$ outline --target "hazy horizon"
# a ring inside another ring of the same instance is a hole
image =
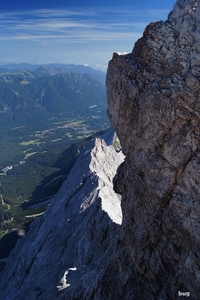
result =
[[[1,42],[0,59],[0,65],[12,63],[47,64],[52,63],[77,64],[88,65],[95,69],[106,70],[108,61],[112,58],[112,53],[116,51],[123,52],[131,52],[136,40],[141,37],[144,30],[147,24],[153,21],[162,20],[166,20],[168,14],[173,7],[174,1],[170,0],[164,3],[155,0],[148,3],[144,0],[134,3],[130,0],[120,1],[105,1],[105,0],[93,2],[89,1],[83,5],[81,1],[75,0],[66,2],[62,0],[52,1],[43,0],[32,3],[21,0],[16,3],[9,0],[4,3],[0,3],[1,14],[0,25],[1,31],[0,38]]]

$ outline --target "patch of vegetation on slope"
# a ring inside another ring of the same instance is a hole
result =
[[[49,204],[52,198],[57,192],[68,175],[80,152],[94,137],[102,135],[104,131],[103,130],[92,135],[87,138],[73,144],[67,148],[62,145],[61,147],[52,149],[48,152],[30,157],[27,162],[13,169],[8,171],[7,176],[1,176],[1,194],[6,203],[0,205],[0,259],[8,256],[11,251],[20,237],[17,233],[12,231],[16,227],[16,223],[20,223],[22,228],[27,232],[29,228],[30,222],[45,211]],[[29,196],[28,201],[24,201],[27,197]],[[4,265],[2,262],[2,269]]]
[[[12,237],[11,230],[15,225],[17,219],[25,226],[38,215],[44,212],[52,198],[67,177],[81,147],[91,139],[91,134],[101,129],[106,129],[109,125],[106,112],[106,104],[105,87],[90,75],[84,74],[75,74],[70,72],[59,74],[59,65],[56,72],[48,67],[44,76],[37,71],[29,71],[21,70],[10,73],[0,74],[0,140],[1,144],[0,159],[0,238],[6,234]],[[2,257],[0,243],[0,258]]]
[[[14,73],[0,74],[0,126],[1,130],[19,126],[34,126],[47,127],[53,122],[64,120],[67,118],[78,118],[82,117],[90,119],[93,119],[93,123],[99,123],[99,119],[105,118],[106,106],[106,98],[105,85],[96,80],[92,75],[84,74],[80,74],[69,72],[62,74],[53,74],[58,71],[52,72],[50,68],[47,68],[47,74],[39,75],[33,71],[19,71]]]

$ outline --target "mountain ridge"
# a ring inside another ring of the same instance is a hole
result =
[[[47,121],[52,117],[60,119],[62,114],[66,114],[62,117],[74,117],[79,115],[90,116],[94,113],[98,115],[100,110],[103,109],[105,114],[105,108],[106,102],[105,87],[91,75],[68,72],[61,74],[52,75],[48,73],[48,76],[35,75],[35,78],[31,77],[29,72],[21,75],[14,76],[15,80],[11,76],[9,81],[9,72],[6,76],[2,76],[7,80],[0,81],[1,90],[0,93],[0,120],[1,128],[8,123],[8,127],[13,123],[14,126],[19,126],[24,125],[24,122],[31,121],[35,122],[34,117],[39,116],[38,121],[42,122]],[[25,85],[20,83],[26,81]],[[94,108],[89,108],[94,105]],[[31,78],[30,82],[27,81]],[[43,113],[43,119],[41,116]]]
[[[41,64],[33,65],[25,63],[20,63],[22,64],[14,64],[0,65],[0,76],[2,72],[3,73],[7,74],[8,73],[20,71],[22,70],[27,71],[31,71],[32,74],[43,75],[46,73],[46,75],[49,75],[52,71],[54,75],[59,74],[63,74],[67,72],[71,72],[81,74],[89,74],[91,75],[102,83],[105,84],[105,73],[101,71],[85,65],[67,64],[54,63],[46,64]]]
[[[8,261],[8,263],[1,281],[1,296],[4,300],[25,299],[28,294],[29,299],[41,298],[42,299],[60,299],[65,298],[72,299],[77,292],[77,288],[83,284],[85,279],[92,278],[98,273],[98,266],[102,259],[108,248],[112,247],[122,219],[120,204],[120,197],[112,190],[112,178],[114,175],[117,167],[124,158],[121,152],[117,153],[113,146],[113,139],[116,139],[113,129],[109,129],[102,137],[95,140],[81,153],[77,161],[73,167],[69,176],[47,210],[44,215],[38,218],[32,223],[31,228],[27,235],[20,240],[10,255],[10,261],[16,262],[15,275],[12,271]],[[21,253],[20,260],[16,260],[17,253]],[[32,282],[33,275],[37,282],[35,286]],[[52,265],[56,269],[57,276],[52,269]],[[73,245],[75,240],[77,241],[76,246],[76,251]],[[14,280],[9,279],[14,276],[16,276]],[[48,243],[45,237],[49,236]],[[8,280],[10,284],[8,293]],[[82,231],[83,226],[87,229]],[[61,218],[65,222],[60,222]]]

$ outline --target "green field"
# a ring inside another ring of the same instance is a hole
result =
[[[6,173],[1,173],[0,182],[0,194],[4,201],[4,205],[0,203],[0,238],[10,231],[19,218],[24,225],[35,218],[35,216],[45,211],[49,203],[48,199],[55,195],[68,175],[78,155],[80,145],[85,146],[91,138],[85,138],[93,133],[92,129],[81,119],[82,126],[78,126],[79,122],[68,120],[68,122],[64,122],[52,125],[49,129],[29,133],[26,134],[25,128],[19,128],[14,131],[15,135],[7,134],[1,134],[1,138],[4,142],[6,151],[1,151],[1,168],[12,166]]]

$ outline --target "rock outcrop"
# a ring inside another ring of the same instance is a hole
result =
[[[101,260],[105,261],[109,249],[115,243],[122,219],[121,206],[120,207],[121,198],[113,190],[112,180],[117,168],[124,158],[122,152],[117,153],[112,145],[114,139],[115,145],[117,139],[114,133],[113,129],[109,129],[102,137],[95,140],[83,151],[72,169],[69,177],[51,203],[44,215],[36,219],[32,224],[29,232],[19,241],[10,255],[5,270],[1,273],[0,284],[0,299],[5,300],[68,299],[88,299],[87,293],[93,294],[93,288],[89,289],[89,293],[85,287],[87,281],[87,289],[97,276],[97,266],[101,264]]]
[[[178,0],[175,5],[166,22],[157,22],[149,24],[145,30],[142,38],[137,41],[132,52],[126,55],[114,53],[113,58],[110,62],[107,75],[108,107],[109,118],[121,142],[122,150],[126,157],[125,161],[120,167],[114,181],[115,190],[122,195],[122,204],[123,220],[116,257],[120,258],[116,272],[122,287],[128,291],[123,299],[178,299],[180,295],[188,296],[192,299],[200,299],[200,126],[200,1],[186,0]],[[119,288],[118,295],[124,295],[123,290]]]

